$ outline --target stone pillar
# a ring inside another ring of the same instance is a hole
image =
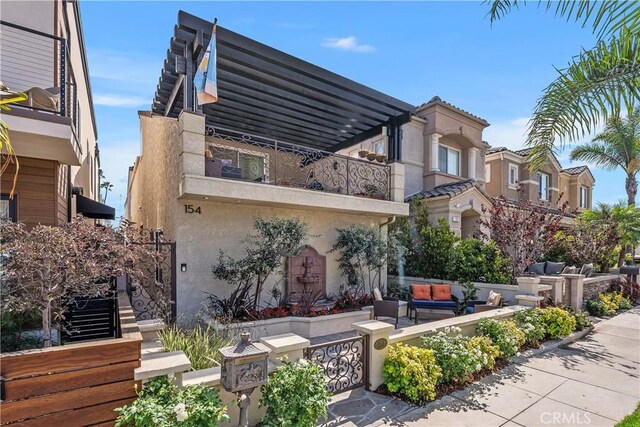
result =
[[[551,296],[554,303],[563,303],[564,293],[564,287],[565,279],[560,276],[540,276],[540,284],[547,285],[551,286]]]
[[[439,171],[439,141],[442,135],[437,133],[432,133],[430,142],[431,150],[431,171]]]
[[[367,345],[369,381],[368,386],[369,390],[376,390],[380,385],[384,383],[383,374],[383,365],[388,353],[389,339],[390,333],[395,330],[394,325],[379,321],[373,320],[352,323],[352,327],[362,336],[367,336],[368,340]]]
[[[294,362],[304,358],[304,349],[310,346],[310,341],[307,339],[292,333],[277,335],[263,338],[259,341],[271,350],[269,354],[269,359],[276,364],[280,364],[283,357],[286,355],[289,361]]]
[[[572,308],[576,311],[581,310],[583,304],[584,284],[584,280],[585,276],[580,274],[562,274],[561,276],[565,278],[566,282],[567,292],[570,296],[569,303]]]
[[[518,304],[521,305],[531,307],[538,307],[543,298],[538,295],[539,289],[539,285],[540,279],[537,277],[517,277],[518,289],[520,294],[516,295],[516,299],[518,300]]]
[[[179,127],[179,139],[181,146],[180,155],[183,175],[191,175],[204,176],[205,174],[205,123],[205,115],[183,110],[180,114],[178,119]]]
[[[391,169],[390,194],[390,199],[391,201],[404,203],[405,194],[404,185],[405,167],[403,163],[397,161],[390,164]]]
[[[478,149],[473,147],[469,148],[468,155],[468,178],[471,179],[477,180],[476,161],[477,163],[477,153]]]

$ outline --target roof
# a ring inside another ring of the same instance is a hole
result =
[[[582,166],[579,166],[568,168],[563,169],[559,172],[563,172],[566,173],[570,175],[579,175],[584,172],[589,170],[588,166],[584,165],[580,165]]]
[[[467,116],[488,126],[490,125],[486,120],[463,109],[443,100],[439,96],[435,96],[427,102],[420,105],[418,109],[424,108],[428,106],[437,104],[444,105],[462,114]]]
[[[443,196],[447,196],[450,198],[454,197],[473,187],[475,181],[472,179],[468,179],[460,182],[450,183],[437,186],[432,189],[419,192],[405,198],[405,202],[408,202],[417,197],[430,198]]]
[[[334,152],[380,134],[385,126],[399,126],[408,122],[415,111],[415,106],[241,35],[218,25],[216,32],[218,102],[201,106],[206,118],[206,124],[220,130],[225,129]],[[213,23],[180,11],[168,51],[152,107],[154,113],[176,118],[183,109],[193,109],[192,76],[199,58],[210,42]]]
[[[532,148],[528,148],[517,150],[511,150],[505,147],[491,147],[486,150],[486,154],[490,154],[502,152],[508,152],[524,157],[528,156],[532,150]]]

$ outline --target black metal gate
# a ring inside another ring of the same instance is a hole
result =
[[[143,278],[136,280],[130,277],[127,278],[127,292],[137,320],[146,320],[158,318],[170,320],[175,320],[176,316],[176,246],[175,242],[166,241],[160,230],[143,230],[144,241],[135,244],[150,245],[155,252],[159,254],[158,258],[145,260],[142,264],[137,266],[143,273]]]
[[[329,380],[328,388],[335,394],[363,386],[367,387],[368,379],[367,336],[357,336],[359,337],[350,338],[314,345],[305,349],[305,358],[322,366]]]
[[[77,342],[89,340],[105,339],[118,337],[118,320],[117,315],[118,307],[116,282],[114,277],[110,282],[110,289],[108,293],[103,296],[88,298],[75,298],[64,314],[64,319],[61,330],[61,341],[64,343]]]

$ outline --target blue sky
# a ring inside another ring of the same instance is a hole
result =
[[[140,150],[138,110],[149,110],[172,33],[180,9],[210,20],[217,16],[220,25],[416,105],[437,96],[487,120],[492,125],[485,130],[484,139],[493,145],[517,148],[522,145],[527,121],[542,90],[557,75],[553,67],[563,67],[582,47],[589,48],[595,44],[590,29],[555,18],[532,4],[491,26],[486,14],[487,7],[477,2],[141,2],[92,2],[81,3],[82,18],[98,127],[102,166],[106,176],[115,186],[107,201],[121,216],[126,195],[127,170]],[[594,193],[594,201],[613,202],[625,198],[624,175],[620,172],[607,172],[591,168],[597,181]],[[571,165],[566,148],[558,157],[565,168]]]

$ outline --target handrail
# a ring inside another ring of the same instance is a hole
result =
[[[61,37],[53,35],[37,30],[26,27],[16,24],[2,20],[0,20],[0,24],[2,25],[6,25],[20,30],[28,32],[45,37],[46,37],[60,41],[62,41],[65,39]]]

